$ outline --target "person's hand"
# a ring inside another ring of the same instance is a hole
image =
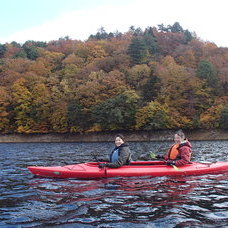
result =
[[[166,163],[166,165],[170,166],[175,165],[175,161],[171,160],[168,160]]]
[[[154,158],[159,159],[163,159],[163,155],[156,155],[156,157]]]
[[[106,167],[106,163],[102,163],[98,165],[99,168],[103,168]]]

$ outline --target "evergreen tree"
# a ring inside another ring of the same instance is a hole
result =
[[[143,38],[145,45],[149,53],[149,54],[153,55],[157,53],[159,53],[159,49],[156,38],[150,34],[145,34]]]
[[[96,123],[100,124],[103,130],[129,129],[135,125],[135,116],[138,106],[139,97],[138,96],[134,91],[130,90],[124,92],[97,105],[93,107],[92,111],[94,118],[96,121]]]
[[[226,129],[228,129],[228,106],[225,106],[221,113],[220,120],[220,124],[219,124],[221,128]]]
[[[6,49],[5,45],[1,44],[0,45],[0,58],[4,57],[4,56]]]
[[[193,37],[191,33],[191,32],[188,31],[190,30],[184,30],[185,40],[185,44],[186,44],[192,40],[193,38]]]
[[[84,110],[83,106],[76,101],[73,101],[68,104],[68,110],[67,115],[69,127],[70,127],[72,131],[82,130],[88,128],[90,125],[89,117],[87,112]]]
[[[183,28],[180,26],[179,22],[175,22],[171,27],[170,25],[170,31],[174,33],[180,33],[184,32]]]
[[[128,49],[127,53],[129,54],[131,58],[132,64],[140,64],[144,63],[147,57],[148,52],[146,48],[145,42],[140,38],[133,38],[133,39],[128,48]]]
[[[161,87],[161,81],[159,77],[152,75],[149,79],[145,84],[142,89],[142,94],[145,101],[148,102],[153,101],[158,95],[160,91]]]
[[[199,62],[197,70],[197,76],[202,79],[205,79],[210,87],[215,88],[217,88],[218,84],[218,80],[216,71],[214,66],[213,65],[213,64],[206,60],[203,60]]]

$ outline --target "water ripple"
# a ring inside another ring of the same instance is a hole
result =
[[[43,178],[34,178],[27,170],[27,165],[41,165],[45,166],[71,164],[77,162],[92,161],[91,151],[99,152],[100,157],[107,156],[113,145],[109,143],[25,143],[16,144],[0,144],[0,162],[1,166],[0,185],[0,227],[86,227],[127,227],[134,228],[186,227],[226,227],[228,223],[228,198],[227,194],[228,184],[228,174],[178,177],[145,177],[115,178],[96,180],[63,180]],[[194,149],[193,160],[222,161],[228,155],[228,141],[208,141],[204,142],[193,142]],[[168,147],[169,143],[150,142],[140,143],[130,143],[135,159],[147,157],[149,150],[161,154],[164,149]]]

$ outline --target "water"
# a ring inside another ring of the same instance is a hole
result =
[[[25,167],[32,165],[41,165],[45,166],[70,164],[78,162],[92,161],[94,153],[103,157],[107,156],[113,147],[112,143],[14,143],[7,144],[0,144],[0,227],[15,228],[26,227],[132,227],[161,228],[182,227],[228,227],[228,173],[224,174],[180,177],[159,177],[155,178],[147,177],[115,178],[95,180],[63,180],[43,178],[34,178]],[[202,161],[222,161],[227,160],[228,152],[228,141],[193,141],[194,151],[193,160]],[[150,151],[160,154],[168,148],[171,142],[138,142],[130,144],[134,159],[145,159]]]

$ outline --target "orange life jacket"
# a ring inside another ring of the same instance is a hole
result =
[[[173,144],[173,145],[170,149],[169,151],[168,158],[172,160],[176,159],[179,153],[178,149],[177,149],[179,146],[179,144]]]

